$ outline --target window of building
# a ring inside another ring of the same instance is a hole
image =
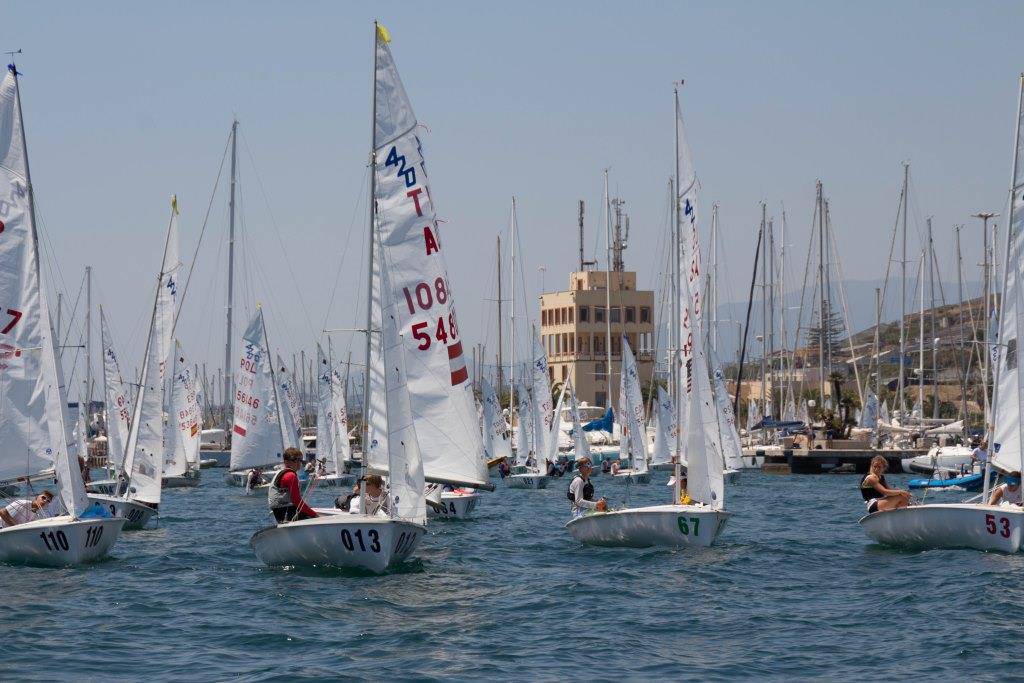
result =
[[[577,343],[577,352],[582,355],[586,355],[588,352],[589,343],[588,345],[588,338],[585,336],[579,336]]]
[[[563,365],[562,367],[561,365],[561,381],[564,382],[566,381],[568,374],[568,367],[567,365]]]
[[[561,351],[561,335],[554,335],[555,345],[554,351],[557,356]]]
[[[606,400],[607,396],[605,392],[595,392],[595,405],[602,406],[606,405]]]
[[[581,323],[589,321],[589,306],[580,306],[579,311],[578,318]]]
[[[593,348],[595,354],[603,354],[605,350],[604,345],[604,337],[600,336],[595,336],[593,340]]]
[[[549,375],[549,382],[553,382],[554,380],[554,367],[549,365],[548,369]]]
[[[626,323],[635,323],[636,310],[634,306],[625,307],[625,319]]]
[[[618,307],[612,307],[610,310],[610,323],[621,323],[621,309]]]
[[[596,362],[595,365],[595,379],[600,380],[604,378],[606,372],[605,363],[603,362]]]
[[[640,323],[651,323],[651,308],[644,306],[640,308]]]
[[[574,324],[574,307],[571,307],[567,309],[568,317],[568,323],[572,324],[573,322]]]
[[[621,342],[619,337],[613,336],[611,340],[611,349],[612,355],[619,355],[621,351]]]
[[[601,323],[605,322],[605,307],[601,306],[595,306],[594,309],[595,315],[593,320],[597,323]]]

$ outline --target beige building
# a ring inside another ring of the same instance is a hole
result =
[[[654,356],[654,291],[636,291],[636,272],[616,271],[611,272],[610,313],[608,308],[607,275],[606,271],[586,270],[570,274],[568,291],[545,293],[540,297],[541,313],[541,336],[547,355],[552,384],[571,380],[578,399],[597,406],[617,405],[619,391],[621,354],[621,336],[625,334],[636,357],[640,379],[645,389],[651,380]],[[611,330],[611,385],[609,389],[607,361],[607,329],[609,319]]]

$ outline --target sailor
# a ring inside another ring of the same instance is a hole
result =
[[[975,463],[979,464],[983,469],[988,461],[987,445],[988,446],[987,440],[983,439],[980,443],[979,446],[974,448],[971,453],[971,458],[972,470]]]
[[[303,501],[301,494],[297,472],[302,466],[302,454],[297,448],[291,447],[285,450],[283,454],[284,462],[284,469],[277,471],[273,477],[268,488],[268,504],[276,520],[280,523],[318,517],[317,513]]]
[[[581,457],[577,462],[578,473],[573,479],[567,491],[567,497],[571,504],[571,512],[574,519],[583,516],[588,510],[607,511],[607,504],[604,498],[594,501],[594,487],[590,479],[592,465],[589,457]]]
[[[1021,473],[1018,471],[1014,471],[1004,478],[1004,483],[996,487],[993,491],[989,501],[989,505],[998,505],[1002,502],[1011,504],[1020,505],[1024,504],[1024,497],[1022,497],[1021,484]]]
[[[0,510],[0,528],[5,528],[28,522],[48,516],[45,509],[53,499],[53,494],[49,490],[45,490],[31,500],[25,499],[16,500]]]
[[[370,515],[375,515],[379,513],[387,514],[389,511],[387,496],[384,491],[384,483],[382,477],[378,475],[372,474],[364,477],[363,490],[360,502],[363,514]]]
[[[909,506],[911,494],[907,491],[888,488],[885,479],[884,474],[888,467],[886,459],[882,456],[876,456],[871,460],[869,473],[860,481],[860,491],[864,500],[866,501],[868,514],[880,511],[892,510]]]

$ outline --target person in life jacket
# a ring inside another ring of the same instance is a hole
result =
[[[302,453],[296,448],[292,447],[286,449],[283,454],[284,462],[284,469],[277,471],[274,475],[268,488],[268,504],[276,520],[280,523],[318,517],[317,513],[303,501],[301,494],[297,472],[302,466]]]
[[[1022,496],[1021,475],[1020,471],[1014,471],[1004,478],[1004,483],[994,488],[989,501],[989,505],[998,505],[1001,503],[1011,504],[1021,506],[1024,502],[1024,496]]]
[[[573,479],[567,491],[567,497],[571,504],[571,511],[574,519],[583,516],[588,510],[607,511],[607,504],[604,498],[594,501],[594,487],[589,477],[592,471],[592,463],[588,457],[582,457],[577,461],[578,473]]]

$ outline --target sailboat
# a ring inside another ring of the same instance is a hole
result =
[[[524,385],[518,385],[516,392],[518,397],[517,418],[515,434],[515,443],[516,447],[515,460],[511,473],[505,480],[507,488],[543,489],[547,487],[548,477],[537,470],[536,465],[536,431],[533,426],[536,418],[531,392]],[[530,464],[532,458],[534,464]]]
[[[565,527],[575,539],[590,545],[626,547],[677,546],[709,546],[716,540],[731,514],[724,510],[724,487],[721,456],[708,446],[713,432],[717,427],[716,409],[710,383],[707,360],[703,346],[703,335],[695,332],[686,336],[692,345],[689,379],[683,384],[690,387],[686,418],[687,430],[685,439],[688,485],[686,491],[695,503],[683,505],[679,503],[680,468],[677,464],[673,501],[667,504],[592,513],[572,520]],[[679,298],[685,312],[682,321],[693,320],[690,294],[685,277],[679,280],[683,295]]]
[[[197,378],[186,360],[180,343],[176,339],[170,377],[170,392],[168,418],[166,426],[163,487],[192,487],[198,485],[200,478],[199,454],[202,417]]]
[[[569,407],[571,426],[571,436],[573,443],[573,452],[574,468],[576,462],[585,457],[590,459],[590,444],[583,429],[583,425],[579,410],[579,405],[570,378],[566,385],[570,402]],[[595,468],[592,476],[598,472]]]
[[[1024,540],[1024,508],[1006,504],[987,505],[991,466],[1003,473],[1020,472],[1024,467],[1024,433],[1022,429],[1024,382],[1019,366],[1018,347],[1024,321],[1024,144],[1024,73],[1020,78],[1012,176],[1004,278],[998,336],[999,352],[995,360],[997,374],[992,405],[991,441],[994,445],[994,453],[986,469],[983,495],[980,503],[923,504],[868,514],[859,521],[866,534],[877,543],[906,548],[965,548],[991,551],[1018,552]]]
[[[622,436],[620,442],[620,459],[628,460],[630,467],[621,469],[613,474],[613,481],[634,484],[650,484],[651,474],[648,466],[644,422],[644,410],[635,358],[631,350],[627,336],[623,335],[621,341],[622,360],[620,378],[619,408],[617,417],[620,421]]]
[[[502,411],[500,403],[493,386],[486,377],[482,377],[480,382],[483,401],[482,406],[483,417],[482,424],[482,438],[484,449],[485,459],[489,462],[505,460],[510,461],[512,453],[509,428]]]
[[[678,429],[675,423],[675,411],[674,404],[670,395],[662,386],[657,385],[657,399],[653,418],[655,430],[655,435],[651,457],[651,469],[656,471],[663,470],[674,470],[676,464],[672,461],[673,455],[677,452],[676,443],[678,436]]]
[[[549,460],[553,460],[557,446],[557,434],[552,433],[553,418],[554,414],[553,410],[547,357],[538,336],[533,334],[533,361],[531,365],[532,383],[531,390],[526,394],[528,402],[524,404],[522,394],[520,398],[519,421],[522,428],[524,415],[529,415],[529,432],[523,429],[526,439],[520,437],[516,467],[506,481],[509,488],[541,489],[547,487],[548,481],[547,473]],[[532,447],[523,453],[523,441],[531,443]]]
[[[125,389],[118,362],[118,355],[115,350],[111,334],[102,305],[100,307],[101,337],[103,360],[104,406],[106,429],[108,466],[112,472],[119,472],[123,468],[125,443],[128,435],[132,409],[129,397]],[[94,486],[87,486],[87,489],[97,493],[113,494],[116,489],[116,480],[112,479],[106,482],[91,482]]]
[[[165,449],[164,407],[166,362],[170,359],[170,346],[176,310],[178,257],[177,242],[177,200],[172,196],[170,217],[165,243],[161,269],[158,276],[142,371],[142,381],[135,403],[126,439],[123,466],[118,476],[118,490],[112,494],[89,493],[89,499],[106,506],[114,515],[126,517],[125,530],[143,529],[156,514],[161,500],[162,477]]]
[[[235,362],[233,419],[230,468],[224,480],[228,485],[250,488],[249,480],[253,470],[268,470],[282,463],[282,455],[287,446],[296,446],[294,431],[290,434],[291,442],[287,442],[289,431],[284,424],[290,409],[279,398],[272,364],[270,358],[262,307],[258,306],[243,335],[239,359]],[[269,476],[261,477],[257,487],[266,486]]]
[[[5,198],[0,214],[4,237],[0,246],[0,288],[7,318],[0,330],[3,358],[0,368],[0,441],[4,447],[0,455],[0,485],[18,487],[51,478],[40,474],[49,469],[59,489],[51,506],[57,507],[62,503],[67,512],[0,529],[0,563],[74,566],[104,557],[117,539],[125,521],[122,517],[99,517],[88,499],[77,461],[71,459],[72,438],[65,411],[67,403],[63,374],[57,351],[40,267],[33,188],[29,168],[16,67],[11,64],[0,87],[0,195]]]
[[[717,409],[716,414],[717,420],[716,445],[723,459],[723,476],[726,483],[733,484],[738,483],[743,466],[741,442],[736,428],[735,417],[731,401],[725,385],[724,376],[720,363],[713,349],[709,348],[708,355],[712,362],[713,391]]]
[[[346,395],[345,384],[332,367],[329,359],[324,353],[322,348],[318,343],[317,348],[317,406],[316,439],[317,458],[330,466],[327,474],[316,476],[316,486],[332,488],[352,485],[355,480],[355,475],[347,471],[346,461],[350,460],[351,455],[348,437]]]

